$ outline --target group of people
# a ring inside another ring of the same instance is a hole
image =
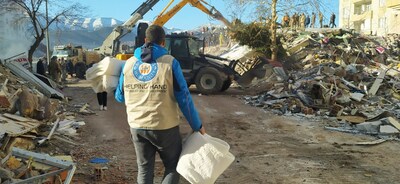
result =
[[[37,73],[44,76],[48,76],[54,81],[58,83],[65,82],[68,74],[72,76],[73,72],[73,66],[72,61],[68,60],[64,60],[64,58],[57,58],[57,56],[52,56],[48,65],[46,61],[43,60],[47,58],[38,60],[36,72]],[[48,74],[47,73],[48,70]]]
[[[283,27],[290,27],[290,28],[295,30],[299,29],[312,28],[316,28],[316,13],[312,12],[311,18],[310,16],[305,14],[306,13],[295,13],[291,16],[287,13],[283,16],[282,21],[281,23]],[[336,14],[332,13],[330,18],[330,22],[328,26],[332,28],[337,27],[335,23]],[[318,13],[319,23],[319,28],[323,28],[324,27],[323,22],[324,16],[321,11]]]
[[[230,40],[228,34],[228,30],[224,28],[210,27],[212,28],[206,27],[202,27],[202,33],[200,37],[204,39],[205,39],[206,46],[215,46],[219,45],[220,46],[229,46]]]

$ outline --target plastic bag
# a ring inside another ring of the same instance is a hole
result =
[[[193,184],[210,184],[214,183],[219,176],[225,171],[234,160],[236,158],[229,152],[230,146],[226,142],[220,139],[212,137],[206,134],[202,135],[198,132],[191,134],[184,144],[177,167],[177,172],[183,176],[188,181]]]

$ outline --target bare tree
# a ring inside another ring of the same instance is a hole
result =
[[[30,47],[28,53],[28,60],[32,66],[32,58],[33,54],[40,44],[45,38],[46,30],[49,29],[50,25],[60,23],[65,21],[69,19],[75,19],[80,18],[83,16],[82,12],[86,12],[87,8],[83,6],[79,3],[75,3],[67,0],[61,1],[53,0],[2,0],[0,4],[2,7],[5,3],[20,7],[24,12],[31,25],[30,29],[34,38],[34,42]],[[47,26],[46,21],[45,10],[46,2],[47,1],[49,9],[48,13],[49,17]]]

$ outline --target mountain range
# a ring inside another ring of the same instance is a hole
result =
[[[114,27],[118,25],[122,25],[123,23],[124,22],[113,18],[81,18],[79,19],[69,19],[64,21],[62,25],[61,29],[76,30],[81,30],[94,31],[107,27]],[[52,28],[54,29],[54,25]],[[56,25],[59,26],[61,25]]]
[[[50,46],[67,44],[80,45],[85,48],[92,49],[101,46],[103,42],[116,26],[124,24],[122,23],[124,22],[113,18],[82,18],[84,19],[67,20],[62,24],[54,25],[49,29],[50,39]],[[121,39],[121,42],[129,45],[133,45],[136,35],[137,30],[135,26],[131,31]],[[178,32],[183,31],[180,29],[172,29],[164,28],[167,33]],[[147,21],[138,21],[141,22],[149,22]]]

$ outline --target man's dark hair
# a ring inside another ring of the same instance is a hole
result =
[[[156,25],[152,25],[146,29],[146,36],[147,42],[149,42],[157,44],[161,44],[165,39],[165,33],[164,29],[160,26]]]

